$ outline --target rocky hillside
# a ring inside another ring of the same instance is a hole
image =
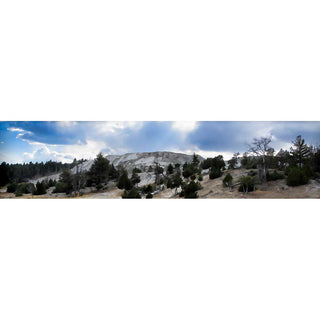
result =
[[[141,169],[142,172],[147,172],[150,166],[155,166],[156,163],[163,167],[167,167],[170,163],[174,165],[174,164],[178,163],[182,165],[186,162],[188,163],[192,161],[193,155],[189,155],[180,153],[168,152],[165,151],[161,152],[153,152],[133,153],[129,153],[122,155],[106,155],[106,158],[116,167],[122,166],[124,168],[130,173],[135,167]],[[81,165],[81,170],[89,170],[94,160],[88,160]],[[200,161],[204,160],[201,156],[197,155]],[[75,173],[76,168],[72,169]]]
[[[133,153],[129,153],[122,155],[105,155],[106,158],[116,167],[122,166],[125,169],[130,173],[131,173],[134,167],[138,168],[143,172],[139,174],[141,181],[138,186],[141,186],[155,182],[155,176],[154,172],[148,172],[150,166],[154,167],[157,163],[165,169],[170,163],[174,165],[178,163],[182,165],[187,162],[188,164],[193,160],[193,155],[189,155],[180,153],[168,152],[164,151],[162,152],[155,152]],[[31,179],[28,181],[34,183],[47,179],[59,180],[60,173],[51,175]],[[94,160],[89,160],[84,162],[78,166],[78,170],[83,171],[88,171],[91,167]],[[77,168],[75,166],[71,171],[72,173],[76,173]],[[201,162],[205,159],[199,155],[197,155]]]

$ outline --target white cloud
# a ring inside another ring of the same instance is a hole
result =
[[[100,141],[87,140],[85,144],[80,144],[59,146],[56,148],[55,146],[42,144],[37,144],[37,146],[41,146],[30,152],[24,152],[23,157],[25,162],[34,161],[32,162],[54,160],[52,161],[71,162],[75,158],[80,159],[82,158],[87,159],[91,159],[95,158],[98,153],[104,149],[108,149],[104,142]],[[110,148],[107,150],[111,150]]]
[[[176,130],[182,133],[183,134],[187,134],[193,131],[197,128],[198,124],[198,122],[196,121],[176,121],[172,123],[172,129]]]
[[[14,132],[27,132],[25,130],[20,128],[14,127],[10,127],[6,129],[9,131]]]
[[[115,133],[122,130],[129,128],[133,130],[138,130],[142,127],[143,123],[144,122],[138,121],[110,121],[106,122],[97,122],[95,125],[95,129],[100,133]]]
[[[58,121],[57,124],[60,128],[71,128],[77,125],[77,122],[75,121]]]

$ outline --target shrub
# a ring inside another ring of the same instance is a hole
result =
[[[275,171],[271,173],[268,171],[266,175],[267,179],[267,181],[273,181],[281,179],[284,179],[284,174],[280,173],[276,170],[273,170]]]
[[[198,181],[203,181],[203,177],[202,174],[199,174],[198,179]]]
[[[154,197],[153,196],[150,192],[146,195],[146,199],[150,199]]]
[[[229,173],[227,173],[223,180],[223,186],[228,187],[230,187],[232,184],[233,178],[231,174]]]
[[[133,187],[130,191],[125,190],[123,194],[122,193],[122,198],[125,199],[132,199],[136,198],[137,199],[141,199],[141,196],[137,188]]]
[[[315,173],[309,164],[308,164],[304,166],[302,170],[303,170],[304,174],[309,178],[311,178],[315,176]]]
[[[7,192],[10,193],[14,193],[16,190],[18,186],[18,184],[14,182],[14,183],[9,184],[7,187]]]
[[[45,181],[40,182],[38,181],[36,185],[36,188],[33,193],[35,195],[41,195],[46,194],[46,185]]]
[[[144,192],[145,194],[153,192],[154,189],[152,185],[150,184],[148,185],[146,185],[142,187],[143,194]]]
[[[297,167],[292,167],[289,172],[288,174],[287,181],[287,185],[290,186],[297,186],[307,184],[309,179],[308,177],[303,170],[304,169],[300,169]]]
[[[254,177],[250,176],[247,176],[243,177],[239,180],[240,184],[238,191],[241,192],[247,193],[255,190],[255,185],[256,181]]]
[[[172,188],[170,189],[174,188],[174,184],[172,180],[169,178],[168,177],[167,184],[167,188]]]
[[[184,184],[182,187],[182,190],[180,194],[180,197],[189,198],[198,198],[198,196],[197,191],[201,189],[202,188],[200,183],[193,180],[188,184]]]
[[[221,170],[219,168],[213,167],[212,167],[209,174],[209,178],[211,179],[215,179],[221,176],[222,174]]]
[[[167,174],[172,174],[173,173],[173,169],[174,169],[173,165],[170,163],[167,168]]]
[[[56,180],[54,180],[50,179],[48,182],[48,187],[52,187],[55,186],[56,182]]]
[[[67,189],[67,184],[62,182],[57,182],[55,186],[55,190],[54,188],[53,193],[66,193],[68,188]]]
[[[252,170],[250,170],[250,173],[249,171],[247,175],[252,176],[252,177],[257,175],[257,172]]]
[[[142,172],[141,169],[140,169],[136,167],[132,170],[133,175],[135,173],[141,173]]]
[[[128,177],[128,174],[126,170],[124,170],[120,176],[119,179],[117,186],[120,189],[131,190],[132,186],[132,182],[131,181]]]
[[[35,190],[35,188],[33,184],[31,183],[23,183],[19,184],[15,192],[17,197],[17,194],[22,194],[20,195],[24,194],[33,193]]]

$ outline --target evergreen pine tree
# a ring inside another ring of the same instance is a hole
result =
[[[307,160],[311,156],[310,147],[306,146],[304,138],[303,140],[300,134],[299,136],[297,136],[295,141],[292,142],[294,146],[290,148],[290,153],[292,156],[295,162],[299,167],[301,169],[304,163],[305,164]]]

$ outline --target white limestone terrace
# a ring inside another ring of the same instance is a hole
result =
[[[132,153],[128,153],[121,155],[105,155],[106,158],[116,167],[122,166],[124,168],[130,173],[135,167],[139,169],[144,172],[148,171],[149,165],[154,167],[156,163],[163,167],[167,167],[170,163],[174,165],[178,163],[178,164],[182,165],[186,162],[188,163],[192,161],[194,155],[189,155],[181,153],[162,151],[164,152],[152,152]],[[81,164],[78,168],[80,170],[85,171],[89,170],[92,165],[94,160],[88,160]],[[205,159],[199,155],[197,155],[200,161]],[[76,173],[76,168],[73,168],[71,172]]]
[[[121,155],[104,155],[116,168],[120,166],[127,170],[130,175],[134,168],[138,168],[143,172],[139,173],[141,181],[138,185],[140,187],[146,185],[151,184],[155,182],[155,176],[154,172],[148,172],[150,166],[155,167],[156,163],[165,168],[165,170],[170,163],[173,165],[178,164],[182,165],[187,162],[188,164],[193,160],[193,155],[187,155],[187,154],[164,151],[160,151],[156,152],[128,153]],[[95,160],[87,160],[78,166],[78,170],[83,171],[89,171],[94,161]],[[53,179],[58,180],[60,174],[57,174],[49,176],[33,179],[32,178],[31,182],[36,183],[37,181],[41,181],[45,179]],[[76,173],[77,168],[75,166],[71,171],[72,173]],[[204,158],[197,154],[199,160],[203,162]]]

